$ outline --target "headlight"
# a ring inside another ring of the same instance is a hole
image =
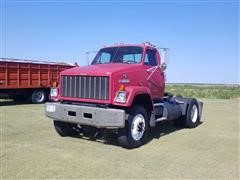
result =
[[[114,101],[120,103],[125,103],[126,102],[126,98],[127,94],[126,91],[118,91],[116,94]]]
[[[58,89],[56,88],[51,88],[50,91],[50,96],[53,97],[57,97],[58,95]]]

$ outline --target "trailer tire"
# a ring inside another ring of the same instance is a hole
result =
[[[32,103],[37,104],[43,103],[46,102],[47,98],[47,95],[45,91],[43,90],[36,90],[32,93],[31,98]]]
[[[56,131],[59,135],[63,137],[70,136],[77,136],[80,132],[80,128],[78,128],[76,124],[68,123],[54,120],[54,126]]]
[[[135,105],[130,111],[128,118],[125,124],[125,127],[121,129],[119,129],[118,134],[118,141],[121,146],[129,149],[136,148],[144,144],[145,142],[146,137],[149,131],[149,118],[147,114],[147,112],[143,106],[139,105]]]
[[[198,126],[200,121],[199,110],[199,108],[198,103],[196,99],[189,99],[188,104],[186,115],[176,120],[175,121],[175,125],[177,126],[181,126],[187,128],[194,128]]]

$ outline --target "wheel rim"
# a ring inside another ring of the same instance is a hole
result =
[[[133,119],[131,127],[131,132],[132,138],[136,141],[140,140],[143,136],[145,131],[145,120],[143,115],[139,114],[137,114]]]
[[[37,102],[42,102],[44,99],[44,94],[41,92],[37,92],[35,98]]]
[[[194,124],[197,120],[198,116],[198,109],[196,105],[193,105],[191,111],[191,119]]]

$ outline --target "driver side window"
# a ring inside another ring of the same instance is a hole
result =
[[[151,66],[157,66],[157,64],[156,51],[148,49],[149,50],[146,50],[145,60],[144,61],[144,65]]]

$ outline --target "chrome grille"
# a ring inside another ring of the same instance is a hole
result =
[[[72,97],[89,99],[108,100],[109,98],[109,77],[101,76],[61,76],[61,96],[66,97]]]

